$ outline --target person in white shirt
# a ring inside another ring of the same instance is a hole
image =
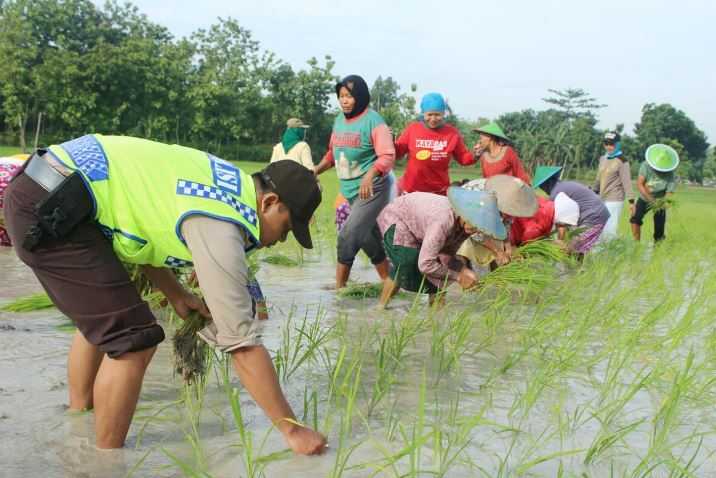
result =
[[[287,121],[287,127],[280,142],[274,146],[270,163],[286,159],[289,159],[298,163],[310,170],[314,172],[314,164],[312,158],[310,146],[305,140],[306,131],[310,127],[297,118],[292,118]]]

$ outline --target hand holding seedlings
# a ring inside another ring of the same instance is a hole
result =
[[[473,287],[477,282],[477,277],[475,273],[469,267],[465,267],[459,272],[457,280],[462,289],[469,289]]]
[[[169,299],[172,306],[179,317],[186,320],[192,312],[197,312],[205,318],[210,319],[211,315],[203,299],[188,291],[185,291],[178,296]]]

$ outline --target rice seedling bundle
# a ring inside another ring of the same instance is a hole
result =
[[[491,272],[480,281],[483,286],[491,285],[499,288],[514,287],[524,287],[537,290],[541,289],[550,283],[554,276],[554,263],[561,262],[568,262],[570,258],[566,251],[553,241],[549,240],[537,240],[521,245],[516,251],[511,262]]]
[[[376,298],[380,296],[383,287],[383,283],[352,283],[343,288],[339,289],[337,293],[339,297],[346,298],[360,299],[367,298]]]
[[[551,260],[555,262],[568,262],[569,256],[565,250],[552,240],[545,240],[543,239],[529,242],[524,244],[517,249],[517,257],[534,258],[538,257],[547,260]]]
[[[288,267],[295,267],[299,265],[298,261],[290,258],[282,254],[277,253],[277,254],[268,255],[261,260],[264,262],[274,265],[278,265]]]
[[[172,340],[175,360],[175,373],[181,376],[185,382],[191,384],[202,378],[206,374],[209,350],[209,346],[196,334],[207,325],[208,320],[194,310],[182,323],[175,333]]]
[[[661,197],[662,198],[657,198],[649,204],[649,209],[656,211],[665,210],[676,206],[677,204],[673,198]]]
[[[3,306],[0,310],[7,312],[30,312],[54,307],[54,305],[46,293],[39,293],[17,299],[14,301]]]
[[[489,273],[480,281],[483,286],[494,286],[499,288],[516,287],[526,287],[530,289],[541,289],[550,283],[554,276],[554,272],[553,265],[540,258],[527,258],[515,260]]]

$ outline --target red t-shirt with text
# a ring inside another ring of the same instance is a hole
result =
[[[398,139],[395,145],[396,153],[396,159],[408,154],[407,168],[399,183],[399,187],[402,192],[427,192],[445,195],[450,182],[448,171],[450,159],[454,158],[460,165],[471,165],[476,163],[472,153],[468,150],[458,129],[448,124],[435,129],[428,128],[421,122],[412,122]]]

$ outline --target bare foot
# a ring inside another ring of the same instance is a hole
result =
[[[289,446],[296,454],[307,455],[320,455],[325,451],[327,440],[322,434],[310,428],[296,425],[283,434]]]

